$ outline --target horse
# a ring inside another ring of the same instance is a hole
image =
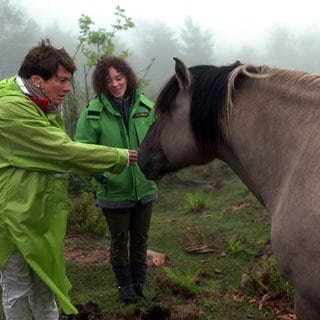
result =
[[[228,164],[271,215],[271,240],[273,253],[283,274],[294,288],[294,309],[298,320],[320,320],[320,229],[320,176],[320,76],[302,71],[236,62],[231,64],[218,67],[211,65],[198,65],[187,68],[180,59],[175,58],[175,73],[164,86],[157,97],[155,105],[155,121],[151,126],[138,151],[138,164],[148,179],[159,180],[168,173],[193,165],[207,164],[217,158]]]

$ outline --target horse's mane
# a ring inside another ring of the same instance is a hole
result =
[[[284,87],[288,90],[295,92],[302,90],[304,91],[309,90],[318,90],[320,87],[320,75],[310,73],[303,71],[291,69],[269,68],[264,67],[265,73],[268,73],[271,81],[273,83],[275,82],[278,87]]]
[[[206,152],[211,152],[218,143],[220,135],[220,127],[219,123],[220,115],[224,106],[227,90],[228,80],[231,71],[240,65],[240,61],[227,66],[218,67],[210,65],[202,65],[194,66],[189,68],[192,76],[192,86],[190,89],[191,102],[190,119],[193,132],[200,149]],[[170,113],[170,105],[180,90],[178,82],[174,75],[167,83],[161,91],[158,97],[157,102],[155,107],[156,113]]]
[[[249,64],[245,64],[239,66],[232,71],[229,78],[226,100],[225,101],[225,114],[224,123],[228,128],[229,118],[234,105],[233,100],[236,93],[236,87],[239,82],[239,77],[245,76],[252,79],[260,79],[259,84],[272,90],[274,94],[281,93],[296,99],[312,99],[316,97],[319,99],[320,87],[320,76],[318,75],[299,70],[279,68],[272,68],[266,65],[260,66],[259,67]]]
[[[234,69],[231,73],[229,78],[227,99],[226,104],[229,105],[233,105],[233,99],[235,88],[234,89],[236,80],[241,74],[246,76],[249,78],[254,78],[267,79],[260,84],[272,86],[275,91],[279,91],[283,90],[289,92],[289,94],[295,93],[301,95],[301,93],[310,94],[310,91],[316,90],[315,92],[319,93],[320,85],[320,76],[303,71],[291,69],[273,68],[266,65],[258,67],[249,64],[245,64]],[[266,83],[267,80],[269,84]]]
[[[261,66],[257,66],[249,64],[243,64],[236,62],[226,66],[217,67],[210,65],[202,65],[194,66],[189,68],[192,78],[192,86],[189,93],[191,98],[190,115],[191,124],[194,136],[200,149],[206,153],[211,153],[217,150],[221,137],[221,123],[228,129],[229,118],[233,108],[233,100],[238,89],[245,78],[254,78],[259,79],[260,84],[272,86],[274,90],[292,91],[295,95],[310,94],[319,94],[320,90],[320,77],[303,71],[275,68],[271,68],[267,65]],[[177,79],[174,75],[164,87],[158,97],[156,105],[156,112],[163,113],[170,113],[170,106],[174,100],[180,89]]]

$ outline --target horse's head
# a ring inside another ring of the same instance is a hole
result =
[[[192,92],[192,74],[182,61],[174,57],[176,62],[175,67],[175,75],[168,82],[160,93],[156,102],[155,107],[156,120],[149,130],[144,140],[139,149],[138,156],[138,162],[141,169],[149,179],[157,180],[167,173],[186,167],[193,164],[199,164],[209,161],[203,158],[194,137],[190,120],[190,107]]]

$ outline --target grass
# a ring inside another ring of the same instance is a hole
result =
[[[268,269],[261,280],[255,270],[260,270],[262,265],[268,265],[266,258],[266,248],[270,238],[270,216],[242,183],[225,164],[216,161],[209,165],[186,169],[164,178],[159,184],[159,198],[155,204],[149,236],[149,249],[166,254],[165,266],[148,268],[148,288],[145,292],[147,300],[135,305],[125,305],[120,301],[114,276],[110,264],[86,265],[72,262],[67,264],[68,277],[73,286],[70,295],[75,305],[84,305],[90,301],[100,306],[102,316],[98,319],[119,320],[144,319],[199,320],[240,320],[249,319],[262,320],[276,319],[271,308],[259,306],[260,294],[267,294],[266,289],[274,290],[279,282],[270,285],[271,281],[280,281],[275,262],[269,263],[272,274],[268,277]],[[187,246],[209,246],[213,251],[209,253],[191,253],[186,250]],[[244,273],[251,276],[251,285],[240,285]],[[95,242],[108,244],[104,238],[94,240],[83,239],[84,243],[89,241],[93,246]],[[290,308],[281,312],[293,312]],[[269,283],[264,285],[263,280]],[[160,308],[162,313],[157,312]]]
[[[102,306],[106,319],[133,319],[212,320],[275,319],[275,315],[268,309],[259,307],[259,295],[254,288],[244,288],[241,284],[242,274],[251,274],[254,281],[257,276],[252,273],[255,267],[267,263],[261,260],[270,237],[270,216],[227,166],[219,162],[215,162],[207,166],[203,166],[186,169],[164,178],[159,184],[159,198],[155,205],[149,237],[149,249],[166,254],[166,262],[163,267],[148,267],[148,284],[149,288],[147,302],[141,304],[126,306],[120,302],[110,265],[88,266],[68,264],[69,277],[74,287],[70,295],[74,302],[83,304],[91,300]],[[188,253],[185,249],[189,246],[206,245],[215,250],[213,252],[200,254]],[[147,317],[146,312],[156,306],[168,311],[167,317]]]

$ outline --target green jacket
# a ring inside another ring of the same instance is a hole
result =
[[[127,129],[123,118],[119,110],[110,99],[103,95],[92,100],[88,106],[82,113],[78,121],[75,137],[76,141],[138,150],[138,148],[145,136],[154,119],[153,106],[153,102],[143,95],[139,89],[136,89],[131,104]],[[118,175],[107,172],[103,173],[106,179],[104,183],[98,183],[97,190],[97,200],[109,203],[130,202],[136,202],[148,196],[155,194],[157,190],[156,183],[145,178],[138,165],[128,167]]]
[[[38,276],[44,281],[57,297],[63,310],[67,314],[78,312],[69,300],[68,291],[71,287],[65,275],[64,246],[64,239],[66,231],[67,213],[67,194],[65,173],[70,173],[87,175],[105,171],[118,173],[125,168],[128,160],[127,150],[81,143],[72,141],[64,131],[61,113],[52,113],[46,114],[22,92],[14,77],[0,81],[0,232],[0,269],[4,266],[11,253],[18,250]]]

